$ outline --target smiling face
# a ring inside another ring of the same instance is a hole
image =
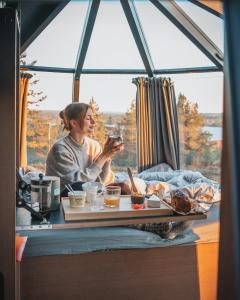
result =
[[[86,115],[82,123],[82,130],[83,134],[92,134],[94,130],[96,123],[94,119],[94,115],[92,109],[89,108],[87,111]]]
[[[95,125],[96,125],[93,112],[91,108],[90,107],[87,111],[85,116],[83,120],[71,120],[70,122],[72,130],[70,130],[83,135],[85,135],[92,134],[94,130]]]

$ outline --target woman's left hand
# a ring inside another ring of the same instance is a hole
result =
[[[115,146],[113,146],[112,151],[111,157],[112,157],[121,152],[124,150],[124,143],[120,143],[122,144],[119,144]]]

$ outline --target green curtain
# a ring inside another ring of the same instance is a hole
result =
[[[138,167],[140,172],[146,169],[161,163],[167,163],[174,169],[180,169],[179,138],[178,121],[177,114],[176,101],[174,89],[174,85],[170,78],[146,78],[141,77],[133,79],[133,81],[137,87],[136,103],[137,131],[137,147]]]

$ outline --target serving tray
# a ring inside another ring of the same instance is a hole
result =
[[[115,208],[111,208],[103,206],[103,210],[92,210],[91,205],[86,203],[84,207],[80,208],[74,208],[70,207],[68,197],[62,198],[62,206],[63,208],[65,221],[73,221],[80,220],[78,221],[91,220],[96,220],[118,218],[137,218],[142,217],[165,216],[169,216],[173,215],[173,210],[166,205],[162,202],[159,208],[150,208],[146,207],[145,209],[133,209],[131,206],[131,200],[129,196],[121,196],[120,202],[120,206]]]

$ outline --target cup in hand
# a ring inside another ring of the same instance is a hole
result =
[[[113,135],[109,135],[110,142],[111,141],[115,142],[114,143],[114,146],[117,146],[123,143],[123,139],[121,135],[117,134],[111,134]]]
[[[68,192],[68,195],[70,206],[71,207],[73,208],[84,207],[86,199],[86,192],[82,191],[76,191],[72,192]]]
[[[110,208],[119,207],[120,202],[121,188],[117,186],[107,186],[106,189],[104,197],[104,205],[107,207],[112,207]]]

